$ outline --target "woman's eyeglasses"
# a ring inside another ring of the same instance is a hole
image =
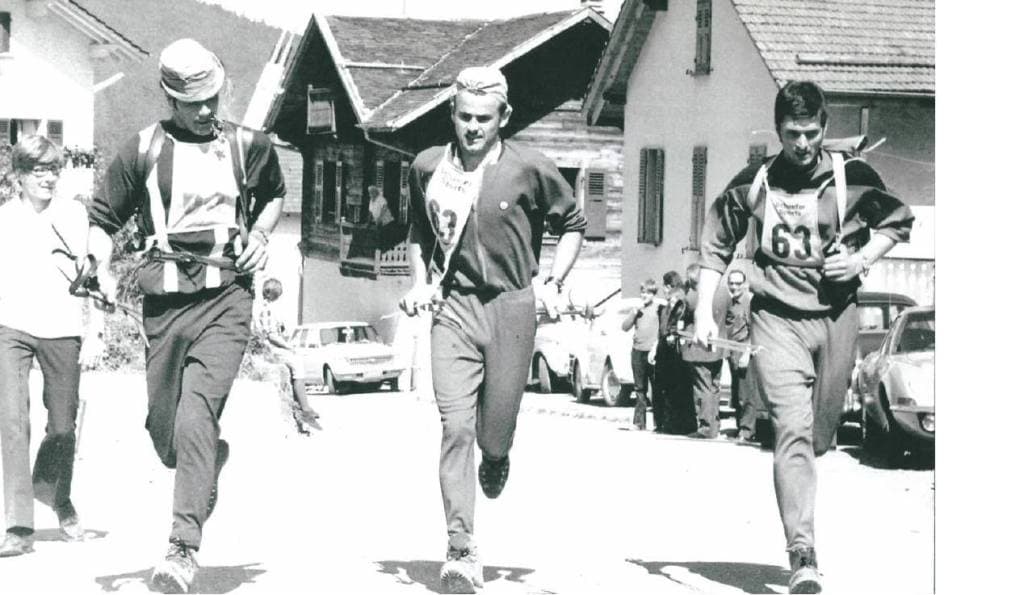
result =
[[[63,167],[55,164],[53,165],[37,165],[30,170],[32,175],[39,178],[45,177],[49,174],[53,174],[55,176],[59,176]]]

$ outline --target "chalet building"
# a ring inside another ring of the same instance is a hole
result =
[[[408,209],[407,172],[416,152],[453,139],[449,106],[455,74],[471,64],[499,66],[509,80],[513,116],[503,135],[549,155],[576,190],[591,223],[586,235],[594,241],[617,241],[621,182],[621,131],[613,126],[589,126],[582,117],[581,103],[612,25],[591,7],[579,10],[488,21],[442,21],[313,15],[284,72],[278,93],[271,102],[263,128],[302,153],[303,169],[301,192],[302,320],[360,319],[375,323],[386,337],[393,333],[393,319],[379,318],[397,310],[397,302],[410,285],[406,241]],[[387,215],[371,212],[370,201],[379,192],[387,202]]]
[[[934,0],[715,0],[625,0],[583,106],[589,123],[624,127],[624,188],[622,252],[622,290],[634,294],[643,279],[673,269],[681,271],[697,258],[702,225],[713,200],[743,165],[779,151],[773,118],[774,96],[790,80],[812,80],[823,87],[830,103],[829,138],[868,135],[870,145],[885,138],[885,142],[864,155],[893,192],[911,204],[917,218],[910,245],[900,244],[865,280],[866,288],[902,292],[926,304],[934,300],[934,107],[935,103]]]
[[[80,149],[91,154],[94,143],[94,95],[109,86],[110,81],[95,80],[101,68],[120,67],[142,61],[148,54],[130,39],[71,0],[0,0],[0,136],[0,143],[15,144],[23,135],[42,134],[63,147]],[[72,195],[91,193],[92,167],[81,167],[68,171],[61,181],[62,191]]]

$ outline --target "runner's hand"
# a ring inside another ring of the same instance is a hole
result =
[[[712,313],[703,313],[699,310],[695,313],[694,336],[698,345],[711,349],[710,339],[718,336],[719,330],[711,314]]]
[[[432,308],[435,303],[439,301],[438,288],[428,284],[417,284],[400,300],[399,305],[400,309],[408,316],[415,316],[419,314],[420,310]]]
[[[248,237],[248,243],[242,253],[237,260],[235,264],[237,270],[243,274],[251,274],[264,269],[268,261],[268,257],[265,233],[250,233]]]
[[[558,320],[560,316],[560,310],[559,303],[561,300],[557,285],[552,282],[541,284],[536,291],[536,295],[543,305],[549,318],[553,320]]]
[[[860,258],[857,254],[850,254],[845,245],[840,244],[835,252],[825,258],[823,270],[826,278],[832,281],[843,282],[848,281],[858,276],[862,270],[862,262]]]

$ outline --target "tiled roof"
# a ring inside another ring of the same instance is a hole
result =
[[[737,12],[774,78],[781,83],[791,80],[813,80],[829,92],[910,93],[935,94],[935,0],[733,0]]]
[[[355,87],[353,95],[360,100],[358,107],[368,127],[380,127],[428,103],[452,84],[457,73],[467,66],[500,63],[519,47],[536,38],[546,30],[564,22],[580,10],[529,15],[505,20],[483,21],[477,20],[437,21],[410,19],[324,16],[323,21],[328,27],[341,59],[338,70],[350,76]]]
[[[482,25],[483,21],[440,21],[388,18],[324,16],[343,61],[338,67],[347,67],[358,89],[358,94],[363,103],[361,107],[365,112],[371,111],[419,76],[442,56]],[[396,65],[404,65],[415,68],[397,69]],[[353,62],[361,65],[348,67]]]

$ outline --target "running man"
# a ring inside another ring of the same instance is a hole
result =
[[[267,135],[219,120],[216,116],[225,73],[219,58],[192,39],[173,41],[160,55],[160,80],[172,117],[141,130],[121,148],[107,171],[104,189],[90,206],[89,248],[100,264],[97,274],[103,294],[113,298],[116,288],[109,267],[113,235],[138,211],[140,231],[146,235],[146,256],[138,274],[143,297],[143,323],[149,343],[147,359],[148,415],[145,423],[163,465],[175,470],[171,546],[151,577],[155,587],[164,592],[188,592],[194,582],[203,526],[215,507],[219,474],[228,457],[228,443],[220,438],[219,421],[250,336],[253,305],[252,274],[266,266],[268,237],[279,219],[285,190],[277,156]]]
[[[483,454],[477,476],[487,498],[499,497],[509,474],[509,454],[532,354],[536,323],[536,306],[532,278],[538,274],[538,259],[545,225],[559,237],[551,270],[539,294],[552,315],[557,294],[581,247],[586,220],[576,204],[572,190],[549,158],[498,137],[511,115],[506,78],[494,67],[473,67],[459,73],[450,110],[457,142],[427,149],[416,157],[409,175],[411,195],[410,261],[413,265],[414,284],[400,305],[411,316],[427,308],[434,310],[431,337],[433,384],[443,428],[440,465],[440,481],[449,537],[447,560],[441,571],[442,586],[449,593],[473,593],[484,584],[474,536],[474,441]]]
[[[739,242],[743,241],[752,220],[759,243],[752,266],[751,343],[765,348],[751,363],[775,427],[774,483],[792,570],[789,587],[790,593],[818,593],[822,588],[814,544],[815,458],[828,451],[837,429],[855,357],[857,329],[856,292],[862,275],[899,241],[908,241],[913,217],[908,206],[888,192],[878,174],[862,160],[822,150],[828,118],[824,93],[815,83],[794,81],[785,85],[776,95],[774,119],[782,153],[740,172],[712,205],[703,233],[695,335],[704,343],[719,332],[712,314],[712,298]]]

